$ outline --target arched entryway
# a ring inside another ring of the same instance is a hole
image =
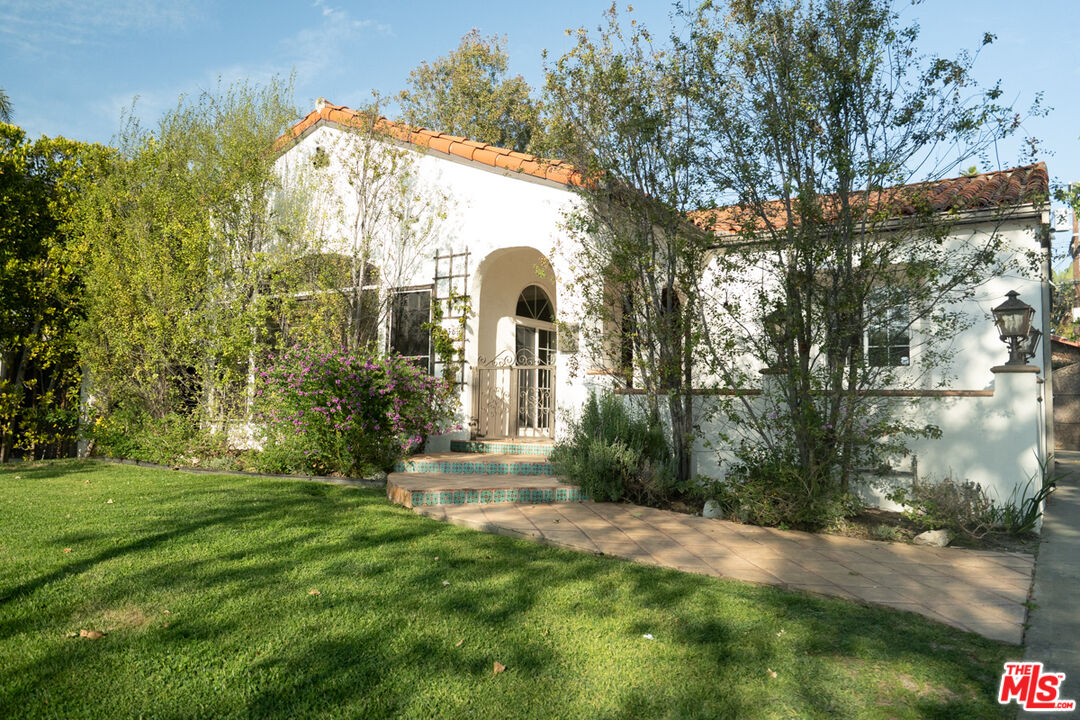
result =
[[[476,342],[477,356],[472,365],[472,435],[486,439],[503,438],[553,437],[555,428],[555,399],[556,377],[555,283],[547,258],[533,248],[511,248],[493,252],[478,267],[474,293],[478,297]]]

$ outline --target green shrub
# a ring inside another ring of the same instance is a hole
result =
[[[719,504],[726,515],[744,522],[765,526],[789,526],[815,530],[833,525],[858,511],[858,501],[830,478],[807,478],[798,465],[791,450],[773,451],[763,448],[742,448],[734,464],[724,480],[714,482],[707,490]]]
[[[999,511],[980,485],[972,481],[960,483],[949,477],[939,482],[914,482],[910,487],[898,489],[888,495],[889,500],[905,506],[903,514],[916,525],[927,530],[949,529],[973,539],[983,538],[998,522]]]
[[[160,418],[153,418],[145,411],[120,407],[96,419],[91,427],[90,434],[95,454],[167,465],[191,463],[193,459],[200,460],[230,457],[225,433],[214,433],[200,424],[196,416],[171,413]]]
[[[615,396],[590,394],[580,417],[570,423],[569,439],[557,444],[550,459],[558,472],[590,494],[594,500],[615,502],[624,501],[647,505],[658,505],[676,498],[680,494],[674,481],[673,460],[662,426],[658,420],[628,408]]]
[[[870,535],[873,539],[881,541],[897,541],[901,539],[901,535],[899,530],[896,526],[880,524],[873,527],[870,531]]]
[[[1015,487],[1008,500],[998,511],[998,520],[1011,535],[1022,536],[1033,531],[1042,515],[1041,505],[1056,488],[1055,472],[1049,470],[1045,461],[1039,458],[1039,473],[1029,478],[1023,488]],[[1033,494],[1029,494],[1036,477],[1040,479],[1040,489]]]
[[[389,467],[403,455],[423,445],[427,436],[450,430],[457,403],[453,386],[443,379],[432,377],[400,356],[383,357],[372,351],[324,351],[296,346],[275,357],[269,357],[267,366],[257,371],[256,420],[265,428],[265,444],[256,457],[257,468],[266,472],[299,472],[322,474],[364,475]]]

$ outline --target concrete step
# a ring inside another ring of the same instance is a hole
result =
[[[554,447],[554,443],[549,439],[525,439],[516,438],[503,440],[486,440],[450,441],[451,451],[461,453],[488,454],[513,454],[527,456],[534,456],[549,457]]]
[[[554,474],[554,468],[545,458],[530,455],[449,452],[420,454],[398,461],[394,468],[395,472],[420,473],[434,473],[446,475],[549,476]]]
[[[410,508],[417,507],[445,505],[522,503],[527,504],[578,502],[590,499],[577,486],[562,483],[558,476],[511,476],[495,474],[453,474],[394,472],[387,477],[387,496],[393,502]]]

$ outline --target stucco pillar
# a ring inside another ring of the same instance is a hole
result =
[[[1042,409],[1039,368],[1031,365],[1004,365],[991,368],[994,376],[993,414],[1004,421],[1007,431],[998,443],[987,442],[982,451],[992,456],[993,463],[986,464],[996,469],[991,496],[999,503],[1021,502],[1025,489],[1029,497],[1041,489],[1043,480],[1040,464],[1046,461],[1040,450],[1040,426]]]

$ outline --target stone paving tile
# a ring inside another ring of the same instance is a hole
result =
[[[733,570],[729,573],[726,573],[724,576],[732,579],[759,584],[776,585],[783,585],[783,581],[775,575],[762,570]]]
[[[983,636],[995,640],[1009,643],[1018,644],[1017,638],[1023,636],[1024,632],[1024,625],[1019,623],[982,623],[974,631]]]
[[[797,590],[817,595],[833,597],[838,597],[849,600],[859,600],[856,596],[850,592],[834,585],[804,585],[789,583],[784,585],[788,589]]]
[[[949,603],[931,601],[927,603],[930,608],[946,617],[971,626],[976,623],[984,622],[999,623],[1022,623],[1025,618],[1025,608],[1016,604],[998,605],[963,603]]]
[[[919,613],[934,620],[1000,640],[1018,644],[1022,639],[1033,560],[1025,555],[947,548],[931,548],[748,526],[636,506],[589,502],[550,505],[474,506],[440,506],[415,510],[426,516],[482,529],[506,530],[562,546],[622,557],[633,561],[748,582],[778,586]]]
[[[760,571],[759,567],[748,561],[732,556],[712,556],[702,558],[707,564],[722,575],[726,575],[738,571]]]
[[[581,533],[572,531],[548,531],[546,530],[542,532],[542,537],[547,541],[557,545],[579,549],[588,552],[600,552],[598,546]]]
[[[840,571],[827,571],[819,572],[820,576],[832,584],[841,587],[875,587],[879,585],[880,581],[861,574],[852,574],[851,571],[842,570]]]
[[[647,553],[637,545],[631,542],[610,542],[601,540],[594,542],[601,553],[608,555],[615,555],[623,557],[628,557],[635,556]]]

